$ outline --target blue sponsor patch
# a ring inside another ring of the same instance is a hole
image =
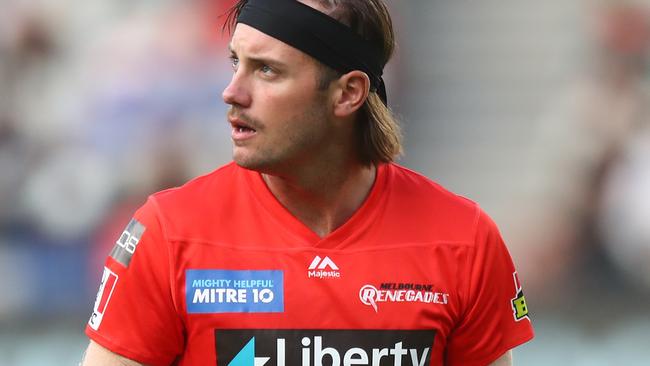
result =
[[[186,270],[186,300],[188,313],[271,313],[284,311],[284,294],[283,271],[279,270]]]

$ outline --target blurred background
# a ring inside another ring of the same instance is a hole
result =
[[[517,365],[591,365],[640,364],[650,358],[650,177],[650,102],[649,92],[650,0],[495,1],[389,0],[399,43],[397,53],[386,71],[390,105],[403,121],[407,152],[399,163],[420,171],[454,191],[478,202],[498,222],[517,265],[537,333],[536,339],[514,351]],[[221,93],[231,75],[220,16],[233,0],[83,0],[3,0],[0,15],[0,359],[3,365],[76,365],[88,341],[82,332],[93,305],[105,257],[135,209],[144,202],[147,195],[208,172],[230,160],[230,140]]]

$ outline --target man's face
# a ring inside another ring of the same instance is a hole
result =
[[[246,168],[268,173],[281,172],[286,169],[307,163],[324,151],[331,142],[332,136],[327,94],[317,88],[320,69],[318,63],[300,51],[245,24],[238,24],[235,29],[230,46],[234,73],[230,83],[223,92],[223,100],[231,106],[227,116],[232,127],[233,159],[237,164]]]

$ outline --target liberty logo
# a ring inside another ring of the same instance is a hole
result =
[[[274,330],[270,329],[258,330],[244,329],[240,330],[215,330],[217,362],[217,366],[343,366],[363,365],[384,366],[392,365],[415,366],[430,366],[431,349],[435,335],[434,330],[392,330],[388,331],[368,330]]]
[[[317,255],[312,261],[308,268],[308,278],[340,278],[341,276],[339,268],[327,255],[324,259]]]
[[[250,340],[233,359],[233,360],[228,363],[228,366],[262,366],[266,364],[271,357],[255,357],[255,337],[250,339]]]

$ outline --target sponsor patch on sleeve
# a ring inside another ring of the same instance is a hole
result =
[[[98,330],[114,289],[119,277],[113,272],[104,266],[104,270],[94,306],[93,312],[90,318],[89,323],[90,327],[95,330]]]
[[[279,270],[191,270],[186,270],[186,300],[188,313],[271,313],[284,311],[284,294],[283,271]]]
[[[132,257],[142,236],[146,229],[147,228],[135,219],[131,219],[129,223],[116,242],[116,243],[109,255],[118,262],[126,267],[128,267]]]
[[[519,321],[525,318],[530,319],[528,315],[528,310],[522,287],[518,277],[517,272],[514,272],[513,275],[515,286],[515,297],[511,300],[513,311],[515,321]]]

